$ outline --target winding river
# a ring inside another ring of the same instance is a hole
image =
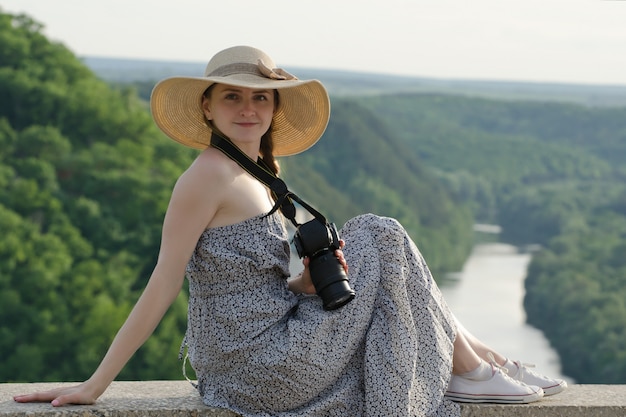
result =
[[[451,309],[467,329],[496,350],[512,359],[536,365],[536,370],[547,375],[563,378],[571,383],[572,379],[561,374],[560,359],[541,331],[527,324],[523,306],[524,288],[524,281],[531,255],[527,253],[520,253],[515,246],[499,243],[477,244],[460,273],[451,275],[441,285],[441,289]]]

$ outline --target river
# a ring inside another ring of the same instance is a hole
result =
[[[542,332],[526,323],[526,315],[523,307],[524,281],[531,254],[521,253],[513,246],[500,243],[477,244],[466,262],[461,272],[457,274],[451,274],[441,285],[442,292],[451,309],[468,330],[497,351],[514,360],[535,364],[538,372],[554,377],[560,377],[572,384],[572,379],[562,375],[559,356],[544,336]]]

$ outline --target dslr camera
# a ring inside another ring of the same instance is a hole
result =
[[[325,223],[315,218],[297,227],[293,239],[294,245],[300,258],[309,257],[309,267],[311,278],[318,296],[322,299],[324,310],[336,310],[354,299],[355,293],[348,284],[348,280],[342,265],[333,253],[340,248],[338,233],[334,223]]]

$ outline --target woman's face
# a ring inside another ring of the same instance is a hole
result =
[[[215,84],[211,90],[209,98],[204,97],[202,105],[205,115],[217,129],[233,141],[242,144],[260,140],[261,136],[269,129],[275,109],[274,90],[258,90],[221,84]]]

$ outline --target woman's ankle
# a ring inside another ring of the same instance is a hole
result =
[[[453,374],[458,375],[467,374],[465,373],[471,372],[477,369],[484,361],[478,357],[474,358],[468,358],[465,360],[459,361],[461,360],[455,360],[453,363]]]
[[[493,369],[491,365],[483,360],[482,359],[478,366],[468,372],[458,373],[457,376],[467,379],[477,381],[484,381],[490,379],[493,375]]]

